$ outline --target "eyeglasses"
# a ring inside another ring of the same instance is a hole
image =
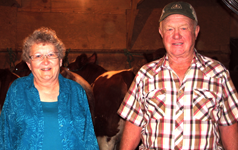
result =
[[[44,59],[46,57],[49,59],[55,59],[59,57],[59,56],[58,52],[53,52],[46,54],[42,54],[38,53],[30,56],[28,57],[33,61],[40,61]]]

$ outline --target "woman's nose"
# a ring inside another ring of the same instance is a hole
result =
[[[49,59],[47,55],[44,55],[43,57],[43,61],[46,65],[47,64],[49,63]]]

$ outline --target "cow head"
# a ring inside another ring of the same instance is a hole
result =
[[[68,69],[71,71],[76,73],[83,77],[85,80],[89,82],[89,84],[93,83],[94,80],[100,75],[105,72],[107,71],[102,67],[96,64],[97,60],[97,55],[98,54],[94,53],[89,57],[84,53],[82,54],[76,58],[76,60],[68,65]]]

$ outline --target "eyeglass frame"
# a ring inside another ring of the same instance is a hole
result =
[[[46,57],[48,59],[55,59],[59,58],[59,52],[51,52],[47,54],[36,54],[29,56],[29,59],[33,61],[41,61]],[[41,56],[39,60],[33,59],[33,55],[34,57],[36,55],[40,55]],[[50,53],[51,54],[55,54],[58,56],[54,58],[49,58]]]

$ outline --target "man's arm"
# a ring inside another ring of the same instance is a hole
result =
[[[126,121],[122,137],[120,145],[120,150],[134,150],[138,145],[140,141],[141,133],[142,128],[137,126],[133,124],[128,121]]]
[[[219,126],[219,128],[221,135],[222,142],[223,146],[225,149],[226,150],[238,150],[238,123],[236,123],[230,126]]]

